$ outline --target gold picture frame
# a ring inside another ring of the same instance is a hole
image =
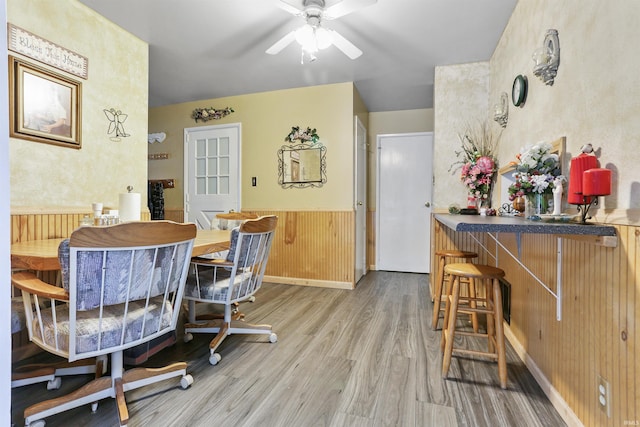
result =
[[[13,56],[9,56],[9,94],[10,136],[33,141],[80,149],[81,145],[81,83],[62,75],[41,67],[31,64]]]

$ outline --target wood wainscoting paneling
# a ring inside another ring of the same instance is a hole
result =
[[[275,237],[265,275],[265,281],[291,284],[346,289],[354,289],[355,251],[355,231],[354,226],[355,216],[353,211],[246,211],[260,215],[276,215],[279,219]]]
[[[559,237],[562,248],[562,320],[556,320],[556,299],[503,250],[481,233],[473,234],[492,255],[487,256],[485,250],[468,233],[454,232],[433,219],[432,224],[432,249],[453,248],[478,251],[481,256],[480,262],[496,265],[493,256],[497,255],[497,265],[506,271],[506,278],[511,284],[511,323],[506,329],[507,336],[558,410],[569,425],[584,425],[588,427],[636,425],[640,422],[640,328],[637,323],[640,313],[640,227],[616,224],[618,247],[609,247],[566,236]],[[558,236],[522,233],[520,237],[520,258],[527,267],[556,292]],[[599,407],[597,391],[598,376],[604,378],[610,385],[610,417]],[[499,233],[498,240],[514,254],[518,254],[516,236],[511,233]]]

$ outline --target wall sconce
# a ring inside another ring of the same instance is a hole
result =
[[[149,144],[156,143],[162,143],[166,138],[166,133],[162,132],[158,133],[154,133],[148,134],[148,142]]]
[[[538,77],[547,85],[553,85],[554,79],[557,74],[560,58],[560,52],[558,34],[557,30],[551,29],[548,30],[544,40],[543,46],[534,52],[532,58],[535,64],[533,70],[533,74]]]
[[[509,102],[508,100],[508,96],[506,92],[502,92],[500,99],[500,103],[494,105],[494,120],[500,124],[502,128],[506,128],[508,120],[508,106]]]

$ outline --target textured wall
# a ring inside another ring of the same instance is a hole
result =
[[[619,0],[607,2],[596,0],[526,0],[518,3],[491,60],[491,76],[490,99],[492,104],[496,102],[501,92],[511,93],[512,82],[517,74],[527,75],[529,83],[528,97],[523,108],[510,107],[508,125],[504,132],[500,149],[500,159],[503,164],[513,159],[524,145],[544,140],[550,141],[562,136],[567,136],[567,153],[574,157],[584,143],[591,143],[600,150],[600,165],[613,171],[613,195],[604,198],[604,209],[599,210],[598,219],[633,223],[640,222],[637,210],[640,206],[640,184],[636,168],[640,161],[640,152],[637,148],[640,142],[640,78],[636,70],[640,69],[640,58],[637,54],[637,42],[640,38],[640,28],[637,24],[640,13],[640,2],[631,0]],[[547,86],[533,74],[532,53],[541,46],[548,29],[558,29],[561,55],[559,70],[553,86]]]
[[[147,44],[116,26],[75,0],[9,0],[7,4],[7,20],[11,23],[88,58],[88,80],[72,77],[82,83],[82,148],[79,150],[12,138],[10,144],[11,211],[29,208],[74,207],[85,208],[95,201],[103,202],[105,206],[117,207],[119,193],[126,192],[127,185],[133,185],[135,190],[142,193],[142,210],[146,210],[148,83],[148,49]],[[107,133],[109,122],[102,110],[116,108],[129,115],[123,127],[131,136],[118,142],[111,141]]]
[[[460,150],[460,134],[464,133],[467,127],[477,125],[482,122],[487,115],[488,108],[489,64],[484,62],[448,66],[436,67],[435,76],[434,105],[435,109],[434,120],[434,180],[433,202],[434,210],[445,209],[454,202],[463,207],[466,202],[467,191],[459,179],[459,173],[452,174],[449,170],[452,164],[457,160],[455,152]],[[492,121],[492,129],[499,133],[501,128]]]

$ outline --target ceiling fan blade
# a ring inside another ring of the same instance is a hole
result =
[[[266,50],[266,53],[273,55],[277,54],[295,40],[295,31],[291,31],[279,40]]]
[[[302,15],[304,11],[303,8],[299,8],[288,2],[284,0],[280,0],[277,2],[277,6],[282,9],[296,16]]]
[[[340,34],[333,30],[328,30],[331,32],[333,39],[333,44],[346,55],[351,59],[355,59],[362,55],[363,52]]]
[[[323,13],[323,18],[329,20],[338,18],[353,12],[357,10],[373,4],[377,2],[377,0],[343,0],[325,9]]]

